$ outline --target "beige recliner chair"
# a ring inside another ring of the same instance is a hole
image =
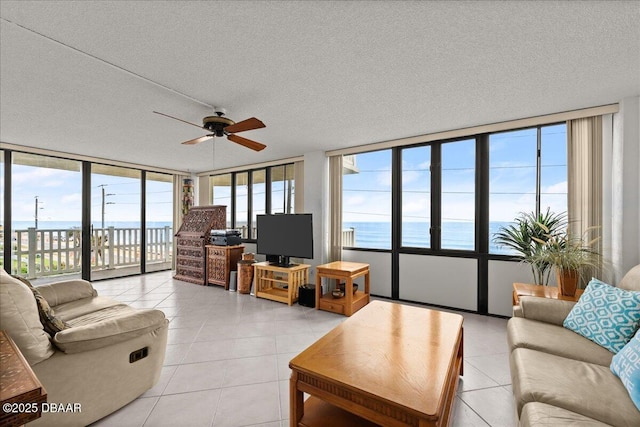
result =
[[[135,399],[153,386],[159,379],[166,349],[168,321],[162,311],[136,309],[112,299],[99,296],[90,283],[82,280],[69,280],[35,288],[53,310],[56,318],[64,323],[64,329],[52,336],[45,331],[33,291],[28,285],[0,270],[0,329],[5,330],[14,341],[47,391],[47,402],[59,404],[81,404],[81,412],[46,412],[29,426],[85,426],[115,411]]]

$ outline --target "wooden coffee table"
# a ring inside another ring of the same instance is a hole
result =
[[[403,426],[446,426],[449,422],[459,377],[462,373],[463,341],[463,317],[457,314],[381,301],[373,301],[320,339],[290,361],[292,373],[290,381],[290,426],[382,425],[386,427]],[[303,392],[311,395],[306,403],[303,399]]]

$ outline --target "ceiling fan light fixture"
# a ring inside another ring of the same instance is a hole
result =
[[[224,129],[228,126],[235,124],[235,122],[225,117],[219,116],[208,116],[203,119],[203,128],[207,129],[218,137],[224,136]]]

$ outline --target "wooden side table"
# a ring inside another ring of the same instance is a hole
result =
[[[513,288],[512,301],[514,306],[519,304],[519,298],[523,296],[532,296],[569,301],[577,301],[584,291],[583,289],[577,289],[575,296],[565,296],[560,294],[558,287],[519,283],[513,283]]]
[[[241,259],[244,249],[244,245],[226,246],[206,245],[207,253],[207,283],[222,286],[227,290],[229,289],[230,272],[236,270],[238,261]]]
[[[368,304],[370,300],[370,283],[369,264],[340,261],[336,261],[330,263],[317,266],[316,281],[316,309],[319,309],[349,316]],[[322,278],[335,279],[337,284],[345,281],[345,296],[341,298],[334,298],[329,289],[323,296],[322,294]],[[365,286],[363,290],[353,291],[353,280],[364,275]]]
[[[5,331],[0,331],[0,398],[3,409],[0,413],[0,426],[7,427],[20,426],[42,416],[42,403],[47,402],[47,393],[16,345]],[[12,411],[5,411],[5,405],[14,405],[9,407]]]
[[[256,297],[267,299],[288,304],[290,306],[298,300],[298,288],[309,281],[309,264],[300,264],[290,267],[283,267],[272,265],[267,262],[253,263],[254,268],[255,292]]]

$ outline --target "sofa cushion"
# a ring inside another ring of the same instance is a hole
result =
[[[513,390],[518,414],[522,416],[524,406],[530,402],[541,402],[579,414],[613,426],[640,426],[640,413],[631,400],[625,388],[617,377],[613,375],[608,367],[579,361],[524,348],[517,348],[510,354],[510,364]]]
[[[69,302],[81,299],[93,297],[97,296],[97,292],[93,287],[90,282],[78,279],[68,280],[37,286],[38,290],[41,294],[49,303],[53,307]]]
[[[97,296],[98,297],[86,298],[59,305],[54,307],[58,316],[71,325],[73,325],[73,319],[85,316],[89,314],[98,312],[106,308],[116,306],[126,306],[128,305],[110,298]]]
[[[634,337],[619,353],[614,356],[610,367],[612,372],[618,376],[628,391],[631,399],[640,411],[640,332],[637,332]]]
[[[596,427],[605,427],[609,425],[585,416],[562,408],[539,402],[532,402],[524,405],[520,419],[520,427],[548,426],[551,427],[577,426]]]
[[[564,321],[565,327],[589,339],[615,353],[621,350],[634,335],[640,324],[640,292],[626,291],[606,284],[596,279],[591,279],[585,291]]]
[[[123,341],[127,341],[156,330],[165,326],[169,322],[162,311],[153,309],[134,309],[128,305],[110,307],[75,319],[71,322],[72,327],[57,334],[54,338],[55,345],[66,353],[79,353],[113,345]]]
[[[0,329],[5,330],[14,341],[30,365],[34,365],[52,356],[55,350],[45,332],[39,317],[37,305],[32,291],[23,283],[7,274],[4,270],[0,268]]]
[[[62,320],[55,316],[55,312],[51,307],[47,300],[42,296],[38,289],[33,286],[30,281],[23,277],[12,275],[12,277],[27,285],[34,295],[38,309],[40,320],[45,330],[50,336],[54,336],[58,332],[68,327],[68,325]]]
[[[507,328],[507,337],[510,350],[517,348],[527,348],[600,365],[609,366],[614,354],[603,347],[564,327],[524,318],[513,318],[508,321]]]

